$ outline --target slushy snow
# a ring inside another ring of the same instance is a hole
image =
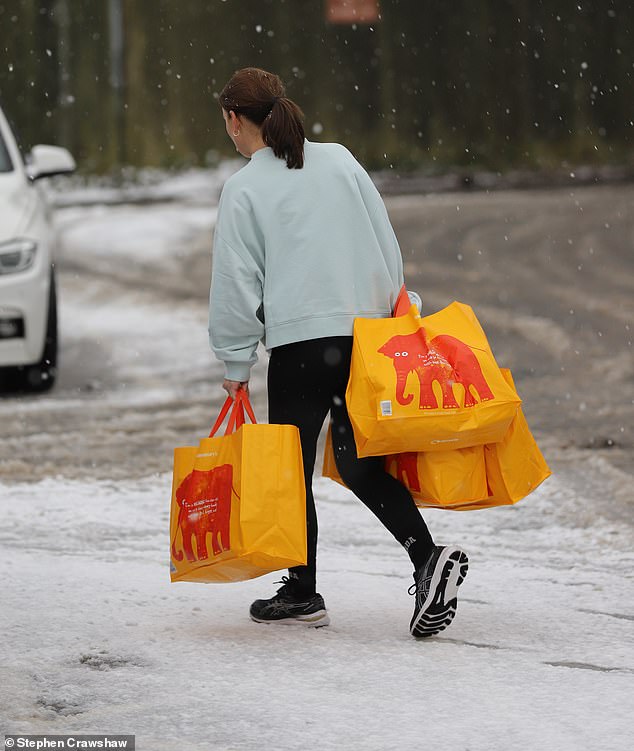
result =
[[[132,733],[139,749],[158,751],[176,749],[416,749],[425,746],[491,751],[513,749],[626,749],[631,746],[632,632],[631,542],[624,531],[599,520],[592,528],[571,528],[559,522],[574,506],[592,501],[574,496],[553,477],[519,506],[467,513],[430,510],[424,513],[438,542],[458,542],[470,552],[470,572],[460,591],[458,613],[451,627],[433,639],[415,641],[407,632],[414,600],[406,592],[412,580],[408,561],[402,549],[347,490],[322,477],[314,482],[320,521],[319,584],[333,623],[323,629],[257,624],[247,618],[251,600],[274,593],[279,573],[241,584],[169,583],[169,474],[132,483],[75,482],[52,478],[35,484],[0,485],[3,595],[1,622],[4,647],[0,686],[0,711],[4,732],[57,733]]]
[[[331,626],[322,629],[256,624],[247,617],[251,600],[272,595],[284,571],[242,584],[169,583],[169,515],[171,476],[168,457],[163,473],[108,481],[65,478],[63,468],[39,482],[0,482],[0,547],[2,660],[0,664],[0,731],[7,733],[130,733],[141,751],[255,751],[261,749],[339,751],[411,751],[426,748],[480,751],[586,750],[623,751],[634,745],[631,715],[634,678],[632,555],[631,526],[602,518],[593,493],[579,494],[557,473],[518,506],[472,512],[424,511],[437,543],[461,544],[470,555],[470,571],[460,591],[457,616],[450,628],[433,638],[416,642],[407,632],[414,602],[407,592],[412,580],[408,557],[365,507],[344,488],[317,476],[314,486],[320,524],[317,584],[330,612]],[[81,348],[92,335],[111,356],[104,387],[94,396],[117,412],[137,402],[155,404],[158,414],[205,378],[222,379],[207,350],[205,300],[145,300],[142,285],[113,300],[99,285],[99,273],[110,274],[121,264],[120,278],[143,278],[133,268],[179,268],[173,253],[213,227],[214,209],[199,192],[203,184],[212,192],[221,179],[201,183],[198,174],[174,184],[175,197],[164,192],[150,198],[170,202],[150,205],[120,203],[121,195],[90,194],[101,206],[66,205],[57,215],[66,250],[60,268],[71,274],[73,259],[83,260],[78,283],[68,276],[61,311],[65,346]],[[86,399],[62,388],[39,400],[4,401],[0,418],[15,409],[22,414],[55,402],[62,409],[81,409]],[[252,384],[255,405],[263,405],[263,361]],[[135,430],[134,413],[121,429],[120,441]],[[84,436],[78,432],[67,451],[80,451]],[[200,414],[200,439],[210,415]],[[183,385],[184,362],[191,379]],[[116,385],[125,378],[125,394]]]

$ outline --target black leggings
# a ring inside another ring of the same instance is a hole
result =
[[[315,593],[318,524],[312,488],[312,479],[316,455],[317,441],[324,421],[329,411],[331,416],[333,447],[337,468],[344,482],[407,550],[416,569],[424,564],[432,551],[434,543],[425,523],[406,487],[385,471],[383,457],[358,458],[352,429],[345,403],[345,392],[349,376],[352,342],[352,336],[342,336],[309,340],[277,347],[272,350],[268,370],[268,396],[269,422],[273,424],[293,424],[299,428],[303,457],[306,487],[308,554],[307,566],[293,567],[289,572],[303,593]]]

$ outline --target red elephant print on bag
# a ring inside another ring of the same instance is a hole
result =
[[[183,480],[176,492],[176,500],[179,506],[178,527],[182,534],[184,554],[189,562],[208,559],[206,535],[210,532],[214,556],[230,549],[230,517],[233,467],[229,464],[225,464],[208,471],[194,470]],[[176,551],[176,539],[172,544],[172,557],[178,561],[183,561],[183,551]],[[196,538],[196,555],[192,548],[192,536]]]
[[[412,491],[417,492],[421,491],[420,483],[417,466],[417,452],[404,452],[404,453],[388,455],[386,458],[386,469],[389,473],[392,465],[396,463],[396,472],[395,476],[398,480]]]
[[[463,384],[465,392],[464,407],[471,407],[477,403],[470,387],[475,388],[481,401],[492,400],[494,396],[485,379],[478,360],[468,345],[450,335],[439,335],[428,341],[424,328],[408,335],[398,335],[391,338],[377,351],[393,359],[397,378],[396,391],[396,399],[400,405],[409,405],[414,395],[404,393],[408,375],[412,371],[416,373],[420,384],[419,409],[436,409],[438,405],[432,386],[434,381],[438,382],[442,390],[442,407],[446,409],[460,408],[453,391],[453,384],[458,383]]]

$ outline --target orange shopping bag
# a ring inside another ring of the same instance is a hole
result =
[[[359,457],[464,448],[502,440],[521,403],[519,396],[502,375],[478,320],[469,306],[455,302],[435,314],[421,318],[415,305],[409,306],[403,289],[393,318],[375,319],[356,318],[354,325],[354,337],[350,376],[346,393],[346,401]]]
[[[418,506],[462,510],[474,510],[516,503],[528,495],[550,476],[551,472],[529,429],[525,416],[520,408],[501,442],[452,451],[412,452],[386,457],[386,469],[409,489]],[[343,481],[337,472],[329,429],[325,445],[322,474],[343,485]],[[502,375],[514,389],[514,383],[509,370],[502,368]]]
[[[409,489],[417,505],[444,508],[482,500],[490,495],[487,481],[483,445],[464,449],[428,452],[409,452],[385,456],[385,469]],[[329,427],[324,451],[322,475],[331,478],[340,484],[345,485],[337,470],[333,451],[331,430]]]
[[[306,520],[304,476],[299,432],[296,426],[257,424],[245,392],[239,391],[235,400],[227,399],[208,438],[202,439],[197,447],[175,448],[170,527],[171,553],[170,581],[230,582],[253,578],[280,569],[306,564]],[[214,435],[231,409],[224,437]],[[244,410],[253,424],[245,424]]]
[[[467,502],[479,501],[489,496],[484,455],[485,446],[474,446],[469,448],[441,451],[395,454],[386,457],[386,469],[393,476],[407,486],[417,504],[449,507]]]
[[[487,480],[491,494],[488,500],[491,505],[513,504],[527,496],[552,474],[530,430],[524,414],[520,408],[502,442],[484,446],[484,456],[486,467]],[[502,374],[509,384],[515,387],[510,369],[502,369]]]

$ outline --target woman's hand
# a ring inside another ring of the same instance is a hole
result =
[[[244,390],[248,396],[249,391],[248,386],[248,381],[242,382],[234,381],[225,379],[223,382],[222,387],[226,390],[228,394],[232,399],[236,399],[236,395],[239,390]]]

